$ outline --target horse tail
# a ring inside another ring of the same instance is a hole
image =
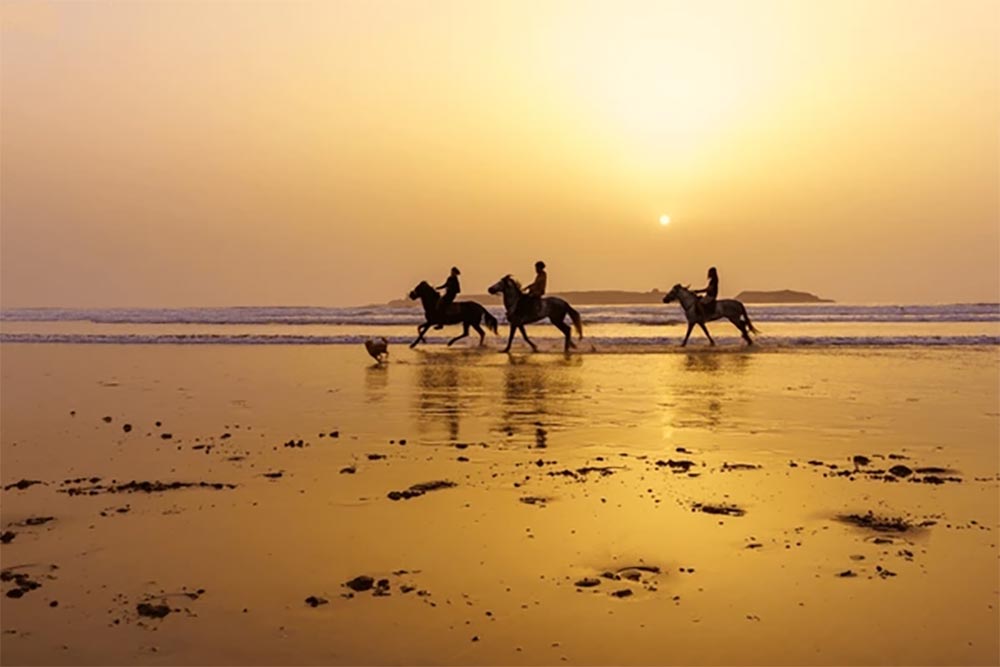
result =
[[[577,331],[579,339],[583,339],[583,333],[582,322],[579,314],[577,311],[567,304],[567,311]]]
[[[498,335],[498,321],[485,307],[479,306],[482,310],[482,316],[486,326],[494,335]]]
[[[747,311],[744,304],[740,301],[741,312],[742,310],[742,316],[746,323],[749,331],[755,334],[760,334],[759,330],[755,328],[750,319]]]

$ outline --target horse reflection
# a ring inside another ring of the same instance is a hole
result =
[[[724,408],[744,400],[742,392],[726,390],[734,388],[732,382],[726,376],[743,375],[751,364],[752,355],[741,353],[719,353],[700,352],[685,354],[683,370],[691,375],[687,378],[682,378],[682,385],[678,391],[679,416],[677,426],[705,428],[716,431],[724,425]]]
[[[578,386],[578,375],[574,369],[583,363],[583,357],[576,356],[560,358],[556,361],[540,361],[526,357],[509,357],[504,367],[503,403],[496,429],[509,438],[519,434],[531,434],[535,448],[546,448],[549,429],[562,426],[574,418],[582,417],[584,402],[579,400],[572,400]]]
[[[463,414],[474,410],[475,391],[479,383],[477,370],[471,360],[471,355],[435,354],[430,353],[423,356],[423,363],[418,367],[416,403],[414,407],[418,423],[423,427],[433,431],[443,424],[447,441],[454,443],[459,441],[461,430],[461,419]]]

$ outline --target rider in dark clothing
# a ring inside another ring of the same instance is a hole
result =
[[[438,304],[438,313],[439,317],[443,317],[447,312],[450,307],[461,290],[458,278],[460,272],[457,267],[452,267],[450,274],[444,284],[435,288],[439,290],[444,289],[445,292]],[[439,329],[443,328],[443,324],[437,324],[434,329]]]
[[[698,304],[699,310],[702,317],[710,315],[714,312],[716,299],[717,299],[719,287],[719,280],[717,270],[714,266],[708,269],[709,282],[706,288],[697,290],[691,290],[696,294],[704,294]]]
[[[523,313],[537,312],[541,305],[541,300],[546,291],[547,283],[547,275],[545,271],[545,263],[538,260],[535,264],[536,275],[533,282],[523,289],[525,296],[517,309]]]

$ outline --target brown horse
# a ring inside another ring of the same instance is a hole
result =
[[[411,300],[420,299],[425,312],[425,322],[417,326],[418,338],[410,345],[411,349],[424,340],[424,335],[429,328],[434,325],[463,324],[463,333],[450,340],[447,344],[449,346],[461,339],[468,336],[470,327],[474,328],[480,335],[480,346],[484,345],[485,333],[480,326],[480,322],[484,323],[489,330],[497,335],[497,319],[480,304],[473,301],[459,301],[452,303],[446,313],[439,313],[438,305],[441,298],[438,292],[426,281],[422,281],[408,294]]]
[[[548,297],[536,298],[524,296],[519,282],[508,274],[487,289],[490,294],[502,293],[507,317],[510,327],[508,342],[503,352],[509,352],[516,330],[520,332],[533,351],[538,351],[536,346],[528,337],[523,325],[546,318],[564,334],[565,339],[564,348],[567,352],[576,345],[571,340],[572,329],[565,322],[565,318],[569,316],[578,333],[579,339],[583,337],[582,323],[579,313],[564,300],[558,297]]]

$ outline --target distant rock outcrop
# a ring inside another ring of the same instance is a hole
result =
[[[753,291],[748,290],[739,293],[735,298],[745,303],[832,303],[834,300],[821,298],[811,293],[791,290]]]

